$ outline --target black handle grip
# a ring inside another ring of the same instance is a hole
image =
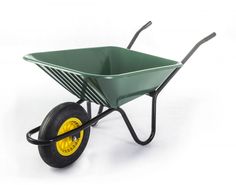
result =
[[[141,27],[140,31],[141,31],[147,28],[151,25],[152,25],[152,22],[150,21],[148,22],[142,27]]]
[[[127,49],[130,49],[134,43],[140,33],[140,32],[149,27],[152,23],[150,20],[149,22],[148,22],[138,30],[135,34],[127,47]]]
[[[214,32],[212,33],[203,39],[202,38],[202,43],[206,42],[216,36],[216,33]]]

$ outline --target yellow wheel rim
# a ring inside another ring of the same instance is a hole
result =
[[[70,136],[61,140],[57,142],[56,143],[56,147],[58,152],[63,156],[69,156],[73,154],[79,147],[83,139],[84,134],[84,130],[83,130],[79,132],[81,133],[80,134],[79,138],[74,137]],[[82,123],[79,118],[72,117],[68,119],[64,121],[64,122],[61,126],[59,130],[57,135],[60,135],[76,128],[82,125]]]

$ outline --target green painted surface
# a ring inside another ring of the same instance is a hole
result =
[[[80,76],[87,85],[96,90],[96,92],[104,98],[107,102],[106,106],[113,107],[117,107],[155,89],[168,77],[173,70],[182,65],[178,62],[154,56],[118,47],[99,47],[97,48],[92,48],[68,50],[47,52],[29,54],[24,57],[24,59],[40,65],[48,67]]]

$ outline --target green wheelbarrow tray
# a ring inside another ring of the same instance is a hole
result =
[[[27,140],[32,144],[38,145],[40,156],[49,166],[60,168],[67,166],[74,162],[81,154],[84,150],[88,141],[91,127],[96,125],[98,121],[115,111],[120,113],[135,142],[141,145],[145,145],[151,142],[155,135],[156,129],[156,100],[158,95],[161,91],[178,71],[198,48],[200,45],[214,37],[217,34],[213,33],[201,40],[193,47],[180,63],[175,61],[131,50],[130,49],[141,31],[142,31],[152,24],[150,20],[149,22],[139,29],[134,36],[128,46],[127,49],[113,46],[66,50],[36,53],[31,54],[24,56],[25,60],[35,63],[43,70],[67,90],[79,98],[78,102],[68,102],[60,104],[50,111],[41,125],[29,131],[26,135]],[[134,130],[125,112],[120,106],[144,94],[149,95],[152,99],[151,134],[146,140],[140,140]],[[97,103],[100,107],[97,115],[92,118],[91,109],[91,102]],[[84,101],[87,102],[87,111],[81,105]],[[38,140],[31,136],[39,131]],[[103,112],[104,106],[108,108]]]
[[[99,47],[97,48],[92,48],[57,51],[38,53],[31,54],[24,57],[28,61],[33,62],[40,66],[40,67],[69,91],[80,99],[92,102],[109,107],[116,108],[146,93],[153,91],[164,82],[164,81],[176,68],[181,67],[182,64],[174,61],[126,49],[117,47]]]

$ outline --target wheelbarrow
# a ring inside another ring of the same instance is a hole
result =
[[[155,136],[156,128],[156,100],[158,95],[167,84],[198,48],[202,44],[215,36],[214,32],[197,43],[190,51],[180,63],[175,61],[143,53],[130,50],[133,44],[140,33],[142,31],[151,25],[150,21],[139,29],[134,36],[126,49],[118,47],[101,47],[67,50],[35,53],[24,56],[24,59],[34,63],[49,75],[63,87],[74,95],[80,99],[76,102],[68,102],[60,104],[51,110],[43,121],[41,125],[29,131],[26,135],[28,142],[38,146],[40,156],[49,166],[61,168],[69,165],[79,158],[86,146],[89,138],[91,126],[95,126],[97,122],[106,116],[115,111],[120,113],[130,132],[135,142],[141,145],[145,145],[151,142]],[[152,99],[152,108],[151,131],[150,136],[144,141],[140,140],[134,130],[125,112],[120,106],[143,95],[149,95]],[[91,117],[91,103],[99,104],[99,110],[95,117]],[[80,105],[84,102],[87,102],[87,111]],[[38,132],[38,140],[31,136]],[[106,110],[103,110],[105,106]]]

